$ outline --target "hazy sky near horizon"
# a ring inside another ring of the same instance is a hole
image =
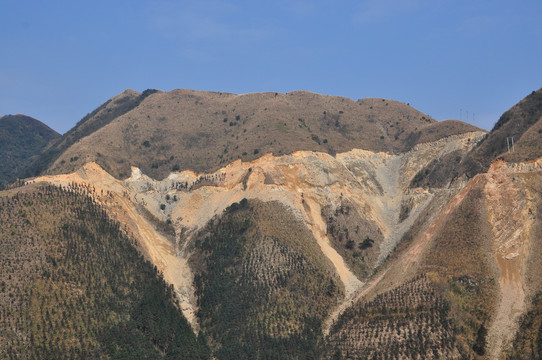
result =
[[[490,129],[501,114],[531,92],[542,87],[542,1],[414,0],[315,1],[303,0],[249,1],[154,1],[150,0],[78,1],[0,0],[0,115],[22,113],[42,121],[59,132],[65,133],[84,116],[113,96],[128,88],[140,91],[150,88],[168,91],[179,88],[237,93],[304,90],[350,98],[381,97],[405,102],[438,120],[459,119],[461,109],[463,119],[485,129]]]

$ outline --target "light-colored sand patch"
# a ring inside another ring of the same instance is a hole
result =
[[[514,170],[521,172],[536,170],[536,166],[516,166],[510,167],[501,162],[495,162],[486,176],[488,180],[484,190],[488,207],[488,221],[492,225],[493,241],[495,255],[501,274],[499,279],[500,297],[497,307],[496,315],[488,330],[488,352],[491,359],[499,359],[503,357],[506,350],[511,344],[519,325],[519,317],[526,311],[525,296],[525,275],[526,261],[532,241],[532,227],[534,222],[531,218],[530,209],[535,205],[530,202],[532,198],[527,187],[521,187],[524,191],[514,183],[509,175]]]

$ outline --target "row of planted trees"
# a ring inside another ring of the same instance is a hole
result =
[[[135,243],[107,213],[86,194],[89,190],[76,187],[65,189],[53,186],[33,186],[20,188],[16,194],[0,196],[0,266],[0,358],[187,358],[209,358],[210,354],[203,334],[195,336],[180,310],[172,287],[166,283],[159,272],[134,247]]]

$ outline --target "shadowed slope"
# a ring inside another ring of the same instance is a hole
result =
[[[506,161],[515,162],[520,162],[534,160],[542,156],[542,88],[531,93],[503,114],[493,128],[486,139],[475,149],[463,163],[461,167],[461,171],[471,178],[478,173],[487,171],[492,161],[501,154]],[[515,151],[508,153],[508,147],[507,138],[513,138],[515,145]]]
[[[60,137],[60,135],[39,121],[30,117],[23,115],[7,115],[0,118],[0,189],[18,178],[26,177],[30,165],[36,158],[47,146],[52,141]]]

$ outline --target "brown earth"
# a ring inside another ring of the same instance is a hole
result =
[[[131,165],[139,167],[145,174],[160,180],[173,171],[188,169],[199,171],[215,170],[237,159],[248,161],[255,159],[266,153],[289,154],[299,150],[325,152],[333,155],[357,148],[366,150],[396,153],[408,151],[416,144],[433,141],[452,135],[481,130],[473,126],[456,121],[438,122],[408,105],[393,100],[368,98],[356,101],[346,98],[322,95],[303,91],[287,93],[259,93],[239,95],[188,90],[173,90],[169,92],[145,92],[141,94],[131,91],[124,92],[103,105],[84,119],[55,146],[56,153],[49,154],[54,161],[48,172],[57,174],[71,172],[88,162],[95,161],[116,178],[129,177]],[[49,163],[49,159],[41,159],[41,163]]]
[[[186,262],[186,251],[190,236],[206,225],[208,221],[222,213],[226,207],[245,198],[265,201],[280,201],[308,226],[316,240],[315,244],[326,257],[343,284],[346,296],[340,307],[348,306],[357,295],[364,281],[351,271],[352,263],[342,257],[327,236],[327,225],[322,218],[322,207],[330,205],[335,208],[345,199],[362,212],[364,220],[374,224],[384,236],[377,246],[379,253],[367,266],[371,269],[382,263],[431,199],[439,189],[413,191],[408,187],[412,177],[426,164],[434,158],[458,150],[467,152],[484,133],[480,132],[453,136],[431,143],[419,145],[409,152],[397,155],[358,150],[331,156],[325,153],[302,151],[277,157],[270,154],[250,162],[236,161],[214,173],[200,174],[189,171],[174,173],[162,181],[156,181],[144,175],[136,168],[132,168],[132,176],[124,181],[115,179],[95,163],[90,163],[73,174],[40,177],[32,181],[44,181],[69,185],[73,182],[95,187],[99,193],[104,192],[103,202],[117,218],[140,240],[143,251],[164,274],[166,280],[175,285],[186,316],[196,328],[194,315],[196,308],[192,283],[192,274]],[[176,243],[170,242],[152,226],[152,222],[136,210],[142,206],[155,217],[164,222],[169,220],[176,229]],[[406,218],[399,222],[400,205],[409,198],[415,206]],[[186,184],[187,188],[179,188],[179,184]]]

